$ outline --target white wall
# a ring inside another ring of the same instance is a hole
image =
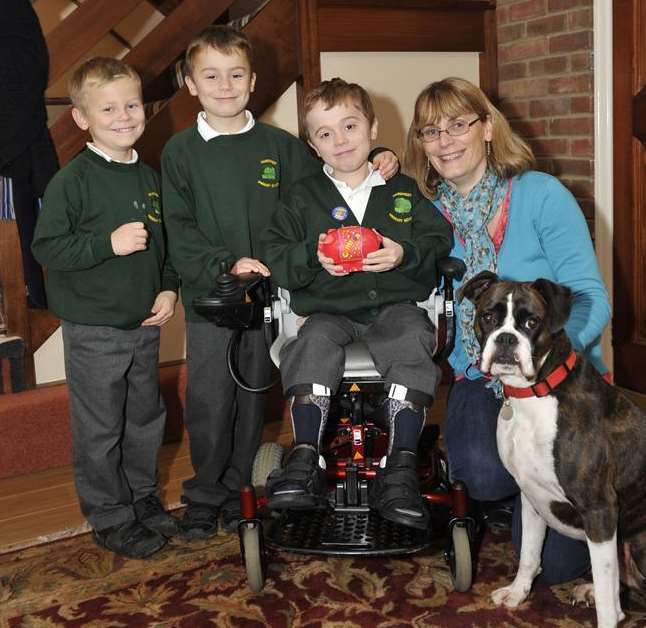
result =
[[[321,58],[321,71],[323,80],[338,76],[350,82],[356,82],[364,86],[371,95],[379,123],[378,145],[387,146],[401,156],[404,145],[407,129],[413,114],[414,101],[417,95],[428,83],[450,75],[457,75],[478,83],[478,55],[474,53],[322,53]],[[62,337],[59,329],[35,354],[36,380],[38,384],[64,380]],[[160,361],[167,362],[181,359],[185,356],[184,325],[183,311],[180,304],[176,315],[162,330]],[[281,127],[296,135],[298,130],[296,90],[293,84],[275,104],[260,118],[264,121]]]

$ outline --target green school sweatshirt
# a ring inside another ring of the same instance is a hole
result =
[[[298,182],[291,189],[286,201],[274,215],[272,222],[264,237],[265,256],[276,284],[290,290],[292,309],[301,315],[323,312],[346,315],[358,322],[368,323],[375,319],[381,307],[392,303],[424,301],[436,284],[436,260],[447,255],[452,243],[451,228],[432,203],[422,196],[414,180],[400,173],[382,185],[372,188],[362,224],[401,244],[404,250],[403,261],[399,267],[383,273],[356,272],[343,276],[333,276],[323,269],[317,258],[318,236],[329,229],[358,224],[356,218],[332,182],[322,171]]]
[[[47,187],[43,200],[43,208],[37,223],[32,249],[37,260],[47,268],[47,292],[50,309],[63,320],[88,325],[107,325],[123,329],[133,329],[151,315],[151,307],[160,290],[178,290],[178,276],[166,259],[165,236],[162,225],[159,175],[151,168],[140,161],[133,164],[110,162],[87,148],[55,175]],[[125,256],[115,256],[111,243],[111,233],[122,224],[136,221],[144,222],[149,234],[147,249]]]

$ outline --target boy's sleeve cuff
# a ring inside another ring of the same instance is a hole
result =
[[[101,262],[115,256],[111,241],[111,232],[106,235],[96,236],[92,243],[92,251],[97,262]]]

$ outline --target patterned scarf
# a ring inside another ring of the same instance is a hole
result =
[[[438,187],[439,199],[457,234],[464,244],[466,271],[464,283],[483,270],[497,271],[497,256],[493,242],[487,229],[488,224],[507,193],[507,181],[497,177],[492,170],[488,169],[483,176],[465,198],[443,180]],[[475,307],[471,302],[465,299],[460,304],[460,321],[465,351],[471,363],[475,365],[479,363],[481,350],[474,331]]]

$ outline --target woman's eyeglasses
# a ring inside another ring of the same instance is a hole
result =
[[[416,133],[421,141],[426,143],[433,142],[439,139],[442,132],[446,132],[449,136],[456,137],[466,134],[474,124],[482,119],[479,117],[470,122],[459,119],[450,124],[444,129],[434,126],[425,126]]]

